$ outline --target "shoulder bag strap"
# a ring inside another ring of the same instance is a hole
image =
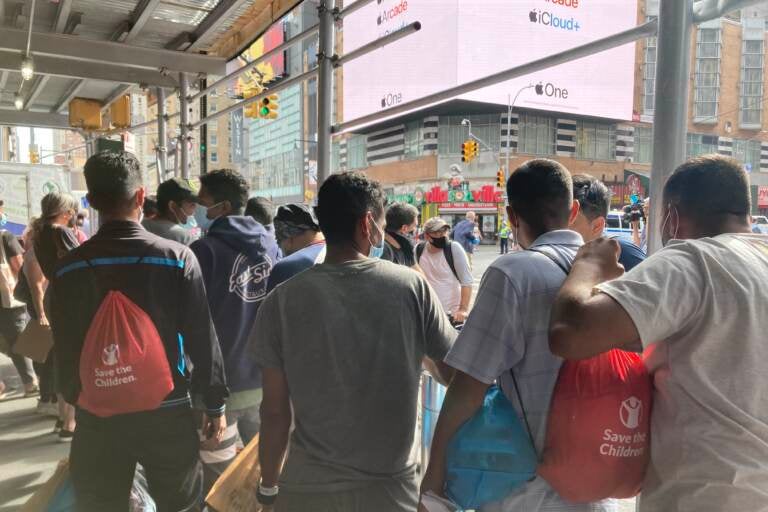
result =
[[[552,255],[544,251],[539,250],[531,248],[530,251],[535,252],[541,254],[545,256],[549,259],[559,268],[567,275],[569,274],[570,270],[562,262]]]
[[[416,247],[416,255],[417,263],[418,263],[424,251],[426,242],[419,242]]]
[[[523,417],[524,422],[534,451],[538,455],[536,448],[535,441],[527,416],[526,410],[524,406],[516,377],[515,377],[513,369],[509,369],[509,373],[512,379],[513,385],[515,389],[516,396],[520,405]]]
[[[443,250],[444,256],[453,274],[459,282],[460,280],[455,265],[453,254],[453,244],[456,242],[450,241],[446,245]]]

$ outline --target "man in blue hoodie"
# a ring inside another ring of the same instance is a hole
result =
[[[252,353],[247,349],[249,337],[260,305],[267,293],[268,278],[277,259],[278,249],[274,238],[254,218],[243,215],[250,187],[242,175],[233,170],[221,169],[202,175],[198,203],[207,209],[206,216],[211,223],[207,228],[207,235],[190,246],[200,262],[211,314],[223,353],[227,378],[231,393],[226,416],[228,427],[223,440],[214,450],[202,437],[201,457],[204,467],[205,484],[208,489],[236,455],[238,435],[246,445],[258,431],[260,426],[259,407],[262,397],[261,375]]]

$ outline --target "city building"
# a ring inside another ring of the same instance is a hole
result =
[[[636,43],[631,117],[617,118],[579,115],[566,111],[542,110],[525,106],[515,107],[509,121],[505,104],[458,99],[372,125],[335,138],[333,161],[335,170],[360,169],[384,184],[392,200],[406,201],[420,207],[424,218],[438,214],[455,223],[469,209],[481,214],[480,226],[485,235],[492,235],[503,217],[504,189],[497,187],[497,171],[507,168],[507,149],[510,169],[533,157],[548,157],[561,162],[574,173],[589,173],[605,181],[614,193],[613,207],[621,207],[634,197],[647,197],[652,149],[652,124],[654,112],[656,37]],[[766,84],[765,59],[767,8],[745,9],[740,15],[708,22],[695,28],[692,40],[689,134],[687,148],[688,156],[718,153],[739,159],[751,176],[754,212],[768,212],[768,107],[764,102]],[[469,128],[481,140],[479,156],[467,164],[461,161],[462,143],[469,138]],[[639,0],[636,24],[658,16],[658,0]],[[521,91],[521,98],[541,92],[546,96],[557,90]],[[593,76],[595,85],[608,78]],[[337,100],[337,112],[344,108]]]

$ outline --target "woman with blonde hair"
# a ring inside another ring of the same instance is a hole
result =
[[[34,256],[45,279],[50,282],[54,276],[58,261],[70,251],[79,245],[78,241],[70,227],[76,217],[78,206],[76,200],[68,194],[56,193],[49,193],[41,199],[41,216],[32,223],[30,235]],[[75,424],[75,414],[74,407],[63,400],[62,396],[58,393],[58,402],[59,420],[55,428],[59,431],[59,440],[63,442],[70,442],[74,434]],[[38,321],[43,325],[48,325],[47,317],[50,310],[50,294],[46,291],[42,311],[38,311]],[[39,288],[40,279],[36,279],[37,283],[32,285],[33,297]],[[48,360],[55,360],[56,354],[55,343]],[[55,341],[55,325],[53,335]],[[57,391],[59,386],[54,384]],[[36,303],[34,308],[40,307]],[[56,378],[54,370],[54,382]]]

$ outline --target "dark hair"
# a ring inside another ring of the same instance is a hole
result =
[[[407,203],[397,202],[388,206],[386,213],[386,218],[387,230],[396,231],[400,230],[402,226],[413,224],[418,217],[419,213],[418,209],[414,206]]]
[[[536,159],[525,162],[512,173],[507,182],[507,192],[509,204],[513,211],[530,226],[533,235],[538,236],[549,231],[566,228],[568,224],[573,197],[572,181],[568,170],[558,162],[547,159]]]
[[[741,164],[736,159],[714,154],[690,159],[675,170],[664,186],[664,205],[673,204],[678,207],[680,215],[692,219],[701,227],[708,226],[709,229],[718,229],[728,215],[747,217],[751,211],[751,197],[748,177]]]
[[[245,215],[253,217],[257,222],[265,226],[273,224],[275,213],[274,204],[268,199],[264,197],[253,197],[248,199],[245,210]]]
[[[143,180],[140,163],[133,154],[123,151],[101,151],[88,159],[84,167],[84,173],[89,196],[89,201],[94,208],[103,213],[119,213],[129,207],[129,203],[136,193],[143,185]]]
[[[214,199],[216,203],[228,201],[235,212],[242,213],[248,198],[250,188],[244,177],[238,172],[232,169],[218,169],[200,176],[200,183]]]
[[[147,196],[144,201],[143,212],[145,216],[156,215],[159,213],[159,209],[157,201],[155,196]]]
[[[386,201],[386,197],[380,184],[359,172],[346,172],[332,175],[323,183],[319,191],[316,212],[320,227],[328,243],[333,244],[339,244],[351,242],[354,236],[356,225],[370,210],[376,218],[383,213]]]
[[[592,176],[587,174],[580,174],[572,176],[573,186],[573,198],[579,201],[581,212],[591,221],[599,217],[607,217],[609,212],[611,199],[611,192],[603,182]]]

